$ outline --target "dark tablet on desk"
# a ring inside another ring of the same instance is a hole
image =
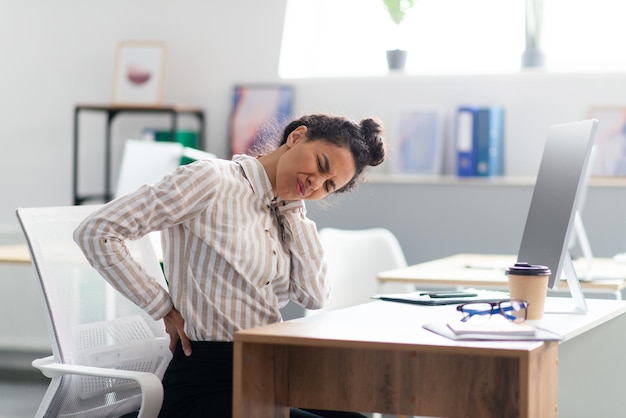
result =
[[[504,292],[469,289],[462,291],[436,291],[432,292],[424,291],[419,291],[407,293],[386,294],[374,296],[371,298],[386,301],[432,306],[460,304],[474,302],[497,302],[509,300],[509,294]]]

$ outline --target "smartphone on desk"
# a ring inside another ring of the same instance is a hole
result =
[[[427,296],[434,299],[447,298],[456,298],[473,297],[477,297],[479,294],[475,293],[460,291],[439,291],[437,292],[421,292],[419,296]]]

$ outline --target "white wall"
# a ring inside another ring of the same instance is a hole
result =
[[[554,124],[587,118],[589,106],[610,105],[623,105],[626,101],[626,74],[550,74],[543,72],[531,71],[516,74],[440,76],[394,76],[374,78],[333,79],[303,80],[297,81],[299,104],[306,111],[319,109],[348,114],[356,118],[371,115],[379,116],[390,127],[395,111],[407,107],[436,106],[441,108],[447,117],[446,155],[444,168],[447,174],[454,173],[453,133],[454,111],[461,104],[503,105],[506,110],[506,126],[505,163],[507,176],[536,176],[548,126]]]
[[[3,56],[0,71],[0,140],[4,150],[0,154],[0,227],[16,228],[14,208],[20,206],[71,204],[72,111],[75,103],[107,103],[111,97],[115,48],[119,41],[133,39],[153,39],[167,42],[169,50],[165,87],[165,102],[197,106],[205,109],[208,122],[207,149],[222,157],[227,155],[227,124],[233,84],[241,82],[276,82],[285,0],[222,2],[214,0],[147,0],[98,2],[78,0],[0,0],[0,50]],[[358,118],[377,114],[389,126],[396,108],[410,106],[438,105],[451,115],[458,104],[501,104],[507,108],[506,159],[508,175],[535,176],[547,127],[551,124],[584,118],[590,105],[617,105],[625,103],[626,79],[625,74],[561,75],[531,72],[522,74],[479,76],[414,76],[392,75],[376,78],[289,80],[297,87],[296,112],[330,111]],[[100,191],[102,180],[102,146],[104,123],[101,116],[85,116],[81,121],[81,141],[85,154],[81,167],[81,191]],[[115,165],[119,163],[123,138],[138,136],[144,127],[167,126],[167,118],[118,116],[113,127]],[[453,154],[448,146],[445,170],[451,172]],[[451,138],[451,120],[448,126],[448,142]],[[383,51],[371,51],[383,58]]]
[[[158,40],[167,42],[169,52],[166,74],[164,101],[170,104],[186,104],[206,109],[209,149],[220,155],[226,155],[226,132],[232,85],[237,82],[276,82],[285,0],[242,1],[192,0],[120,0],[98,1],[68,0],[0,0],[0,145],[0,224],[15,224],[14,207],[22,206],[71,204],[72,154],[72,128],[73,106],[78,103],[108,103],[112,95],[115,48],[121,40]],[[88,162],[83,187],[89,191],[99,191],[102,173],[102,144],[104,129],[102,117],[88,115],[83,122],[85,151],[92,159]],[[113,135],[116,140],[116,155],[120,154],[122,138],[139,135],[143,127],[167,126],[167,118],[135,118],[119,116],[114,124]]]

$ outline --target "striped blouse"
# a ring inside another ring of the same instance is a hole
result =
[[[74,238],[92,265],[119,291],[156,319],[161,319],[174,305],[185,320],[185,332],[192,341],[232,341],[234,331],[281,321],[280,309],[291,299],[309,309],[321,308],[330,295],[330,283],[315,223],[306,217],[306,210],[303,201],[276,201],[265,169],[256,158],[238,154],[232,161],[214,159],[196,162],[179,168],[153,185],[146,185],[107,204],[84,220],[75,231]],[[169,294],[129,256],[124,240],[137,238],[153,231],[161,231],[164,260],[164,270],[169,286]]]

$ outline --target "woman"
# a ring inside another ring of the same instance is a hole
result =
[[[230,417],[232,405],[232,344],[234,331],[282,321],[279,309],[291,299],[308,309],[321,308],[330,295],[330,284],[315,223],[308,219],[303,201],[319,199],[354,188],[366,167],[381,164],[385,153],[380,124],[372,119],[364,119],[358,124],[345,118],[326,115],[309,115],[293,121],[285,128],[279,147],[268,154],[255,157],[236,154],[231,161],[219,160],[199,161],[179,168],[154,185],[144,185],[136,191],[112,201],[91,215],[76,229],[74,238],[90,262],[114,287],[156,319],[163,318],[174,356],[163,378],[164,395],[161,417]],[[153,231],[162,231],[164,272],[169,284],[169,292],[164,290],[129,257],[123,240],[137,238]],[[307,412],[293,409],[291,417],[358,416],[318,411]]]

